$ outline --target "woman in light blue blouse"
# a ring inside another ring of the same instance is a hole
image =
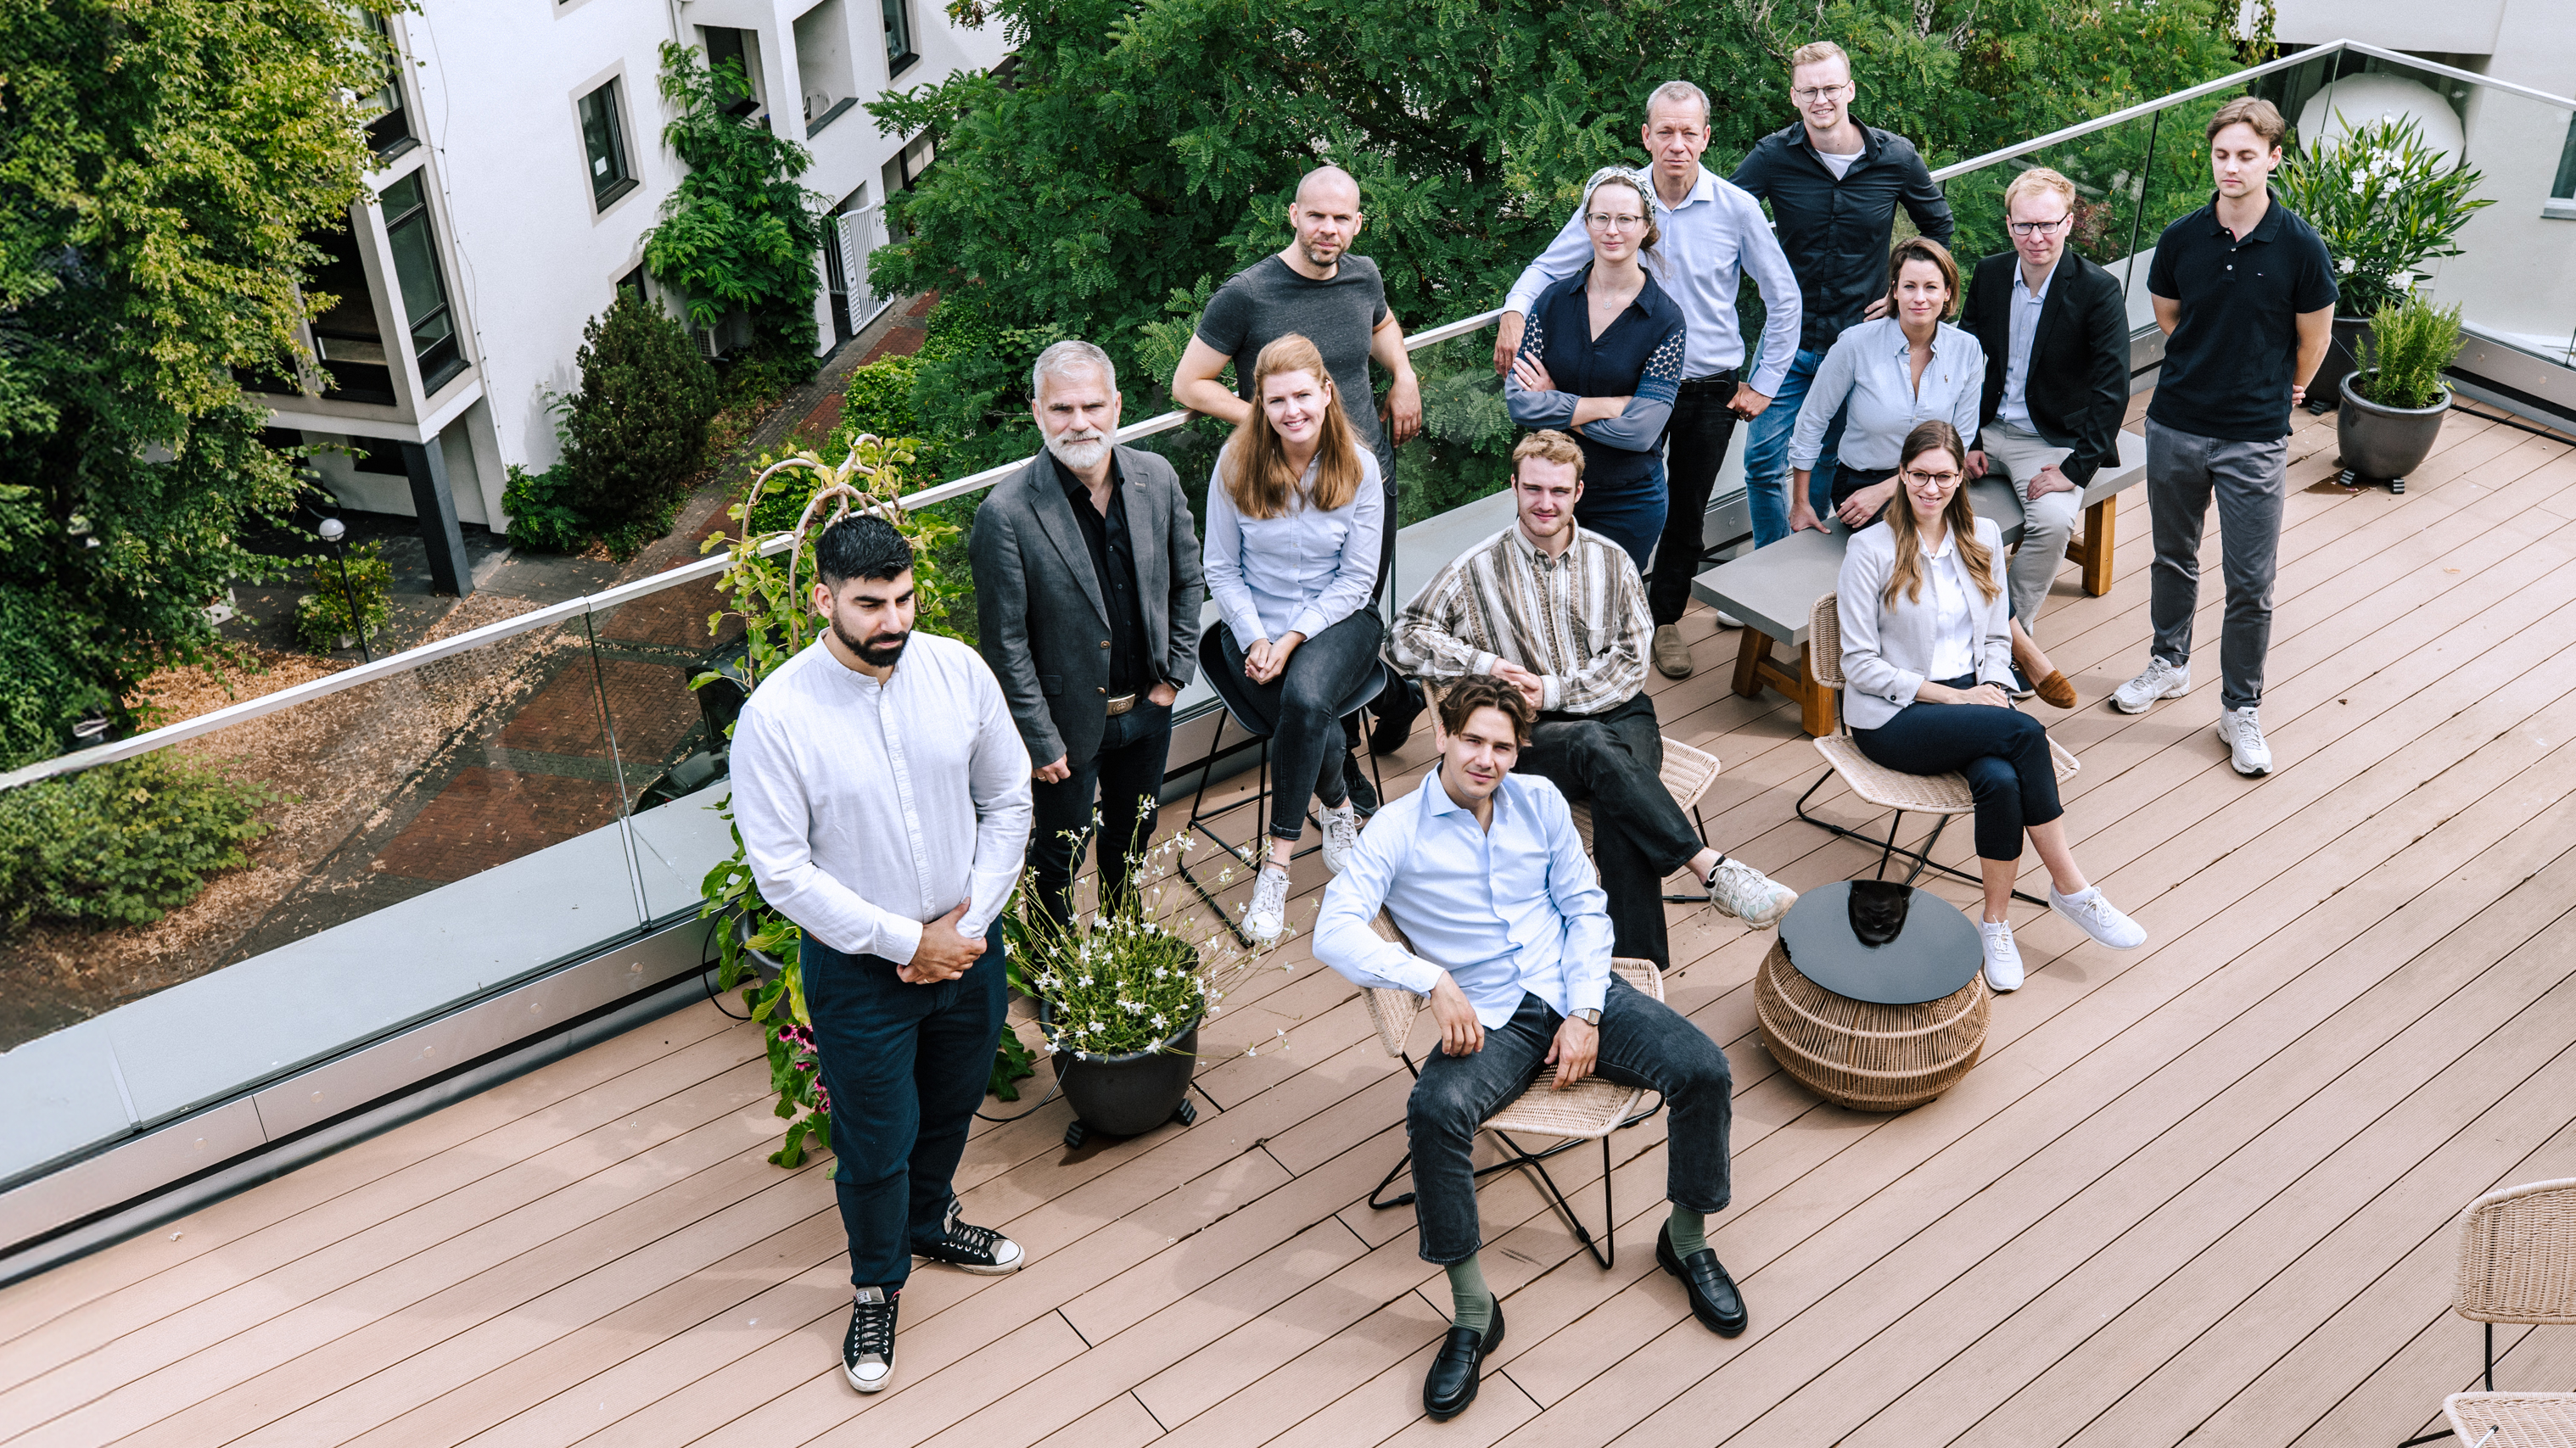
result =
[[[1337,711],[1377,663],[1381,621],[1370,607],[1386,519],[1377,461],[1352,431],[1319,352],[1309,338],[1290,332],[1265,345],[1255,361],[1254,407],[1219,456],[1208,494],[1204,564],[1208,589],[1221,614],[1199,654],[1231,710],[1270,733],[1274,774],[1268,850],[1244,919],[1245,933],[1266,944],[1284,929],[1289,860],[1301,835],[1310,800],[1319,801],[1326,865],[1338,873],[1360,827],[1344,776],[1348,755]]]
[[[1791,531],[1825,528],[1808,501],[1809,474],[1821,457],[1825,432],[1838,410],[1850,405],[1830,495],[1837,515],[1851,528],[1866,527],[1897,494],[1898,451],[1917,424],[1932,420],[1948,421],[1963,439],[1976,437],[1986,368],[1982,346],[1974,335],[1949,323],[1961,300],[1958,268],[1945,247],[1921,236],[1899,244],[1891,253],[1888,313],[1845,330],[1822,361],[1804,401],[1789,452],[1794,474],[1790,498]]]

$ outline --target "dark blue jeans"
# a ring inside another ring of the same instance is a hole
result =
[[[1485,1119],[1519,1096],[1547,1055],[1563,1018],[1534,995],[1526,994],[1506,1025],[1486,1031],[1482,1050],[1465,1057],[1447,1056],[1435,1045],[1409,1098],[1407,1118],[1422,1259],[1446,1266],[1476,1254],[1481,1241],[1472,1159],[1475,1134]],[[1614,976],[1604,1003],[1595,1073],[1613,1082],[1658,1091],[1668,1106],[1668,1199],[1682,1208],[1707,1214],[1723,1210],[1730,1201],[1731,1072],[1722,1048],[1682,1015]]]
[[[2025,829],[2058,819],[2063,815],[2044,727],[2037,719],[2014,708],[1917,702],[1906,707],[1878,729],[1853,729],[1852,737],[1866,756],[1885,767],[1923,776],[1956,771],[1965,777],[1975,802],[1976,852],[1980,858],[2016,862],[2023,853]],[[1973,675],[1940,682],[1961,690],[1977,684]]]
[[[894,964],[880,957],[844,955],[808,935],[801,947],[801,980],[832,1105],[830,1143],[836,1158],[833,1181],[848,1243],[853,1285],[899,1289],[908,1278],[913,1252],[939,1240],[973,1111],[982,1101],[1007,1003],[1006,964],[999,925],[986,932],[987,951],[964,975],[933,985],[901,982]]]
[[[1033,782],[1033,822],[1028,854],[1032,899],[1062,921],[1071,921],[1073,888],[1084,849],[1094,835],[1092,821],[1095,809],[1099,817],[1099,899],[1104,905],[1125,887],[1129,852],[1139,836],[1150,840],[1167,761],[1172,720],[1171,709],[1141,697],[1128,712],[1107,718],[1098,752],[1058,783]]]
[[[1646,571],[1653,551],[1664,532],[1670,504],[1663,458],[1657,453],[1645,475],[1627,482],[1587,484],[1575,508],[1578,525],[1605,536],[1628,553],[1642,576]]]
[[[1749,424],[1744,461],[1748,503],[1758,549],[1787,537],[1791,505],[1788,493],[1795,477],[1789,463],[1789,447],[1808,391],[1825,352],[1802,349],[1797,353],[1769,407]],[[1838,410],[1824,437],[1821,454],[1810,478],[1810,504],[1820,519],[1828,513],[1830,486],[1839,466],[1838,450],[1848,406]]]

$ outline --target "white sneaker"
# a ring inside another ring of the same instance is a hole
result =
[[[2255,777],[2267,775],[2272,767],[2271,752],[2262,734],[2258,706],[2247,706],[2242,708],[2223,711],[2216,724],[2216,733],[2232,750],[2231,765],[2241,776]]]
[[[1723,610],[1715,610],[1715,618],[1719,627],[1729,629],[1739,629],[1745,626],[1743,620]]]
[[[1321,850],[1326,866],[1336,874],[1343,872],[1351,852],[1356,849],[1361,825],[1355,804],[1346,799],[1342,805],[1323,809],[1319,813],[1321,824]]]
[[[2054,910],[2077,924],[2097,943],[2116,950],[2131,950],[2142,946],[2148,938],[2143,927],[2111,905],[2098,888],[2089,888],[2079,900],[2063,896],[2051,885],[2047,899]]]
[[[2114,707],[2121,712],[2131,714],[2142,713],[2158,700],[2182,697],[2190,685],[2189,665],[2174,665],[2160,658],[2152,658],[2146,670],[2117,688],[2111,697]]]
[[[1731,858],[1721,858],[1705,881],[1712,904],[1723,913],[1736,916],[1757,929],[1775,925],[1797,901],[1797,893],[1773,881],[1754,868]]]
[[[1285,913],[1290,881],[1285,870],[1265,865],[1258,870],[1255,891],[1244,918],[1244,932],[1256,942],[1264,946],[1275,943],[1285,929]]]
[[[1999,994],[2014,991],[2023,985],[2025,978],[2024,966],[2013,937],[2009,921],[1981,921],[1978,926],[1982,939],[1984,971],[1990,989]]]

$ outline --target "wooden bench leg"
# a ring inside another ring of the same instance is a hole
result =
[[[1739,657],[1736,664],[1732,686],[1735,693],[1745,697],[1757,697],[1762,686],[1760,670],[1767,657],[1771,641],[1768,635],[1749,623],[1740,629]]]
[[[2108,594],[2112,585],[2112,557],[2118,494],[2113,494],[2087,509],[2083,539],[2068,546],[2069,557],[2079,563],[2082,586],[2088,595],[2098,597]]]
[[[1812,664],[1812,645],[1801,645],[1794,670],[1770,656],[1771,639],[1748,626],[1738,662],[1735,685],[1737,693],[1754,698],[1766,685],[1800,706],[1801,727],[1813,737],[1824,737],[1835,732],[1837,712],[1834,691],[1815,681]]]
[[[1799,679],[1800,691],[1797,696],[1801,705],[1802,727],[1810,736],[1820,738],[1832,735],[1836,728],[1836,703],[1834,691],[1815,680],[1811,663],[1812,645],[1801,645]]]

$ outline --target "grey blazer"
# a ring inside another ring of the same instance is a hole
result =
[[[1042,766],[1061,758],[1077,768],[1094,758],[1105,728],[1109,658],[1106,647],[1107,604],[1078,521],[1045,453],[993,488],[975,513],[969,543],[977,599],[980,650],[998,678],[1033,762]],[[1190,508],[1171,465],[1160,456],[1121,446],[1114,449],[1123,489],[1150,665],[1177,689],[1194,678],[1204,588],[1199,545]]]
[[[1911,702],[1926,679],[1937,642],[1936,614],[1928,581],[1918,602],[1901,595],[1891,604],[1882,598],[1895,558],[1893,529],[1881,521],[1851,537],[1840,570],[1837,599],[1846,721],[1853,730],[1880,728]],[[1979,681],[2010,685],[2011,641],[2005,552],[1996,523],[1979,517],[1975,535],[1991,550],[1995,598],[1983,599],[1966,573],[1964,561],[1954,547],[1943,566],[1957,569],[1969,603],[1973,671]]]

